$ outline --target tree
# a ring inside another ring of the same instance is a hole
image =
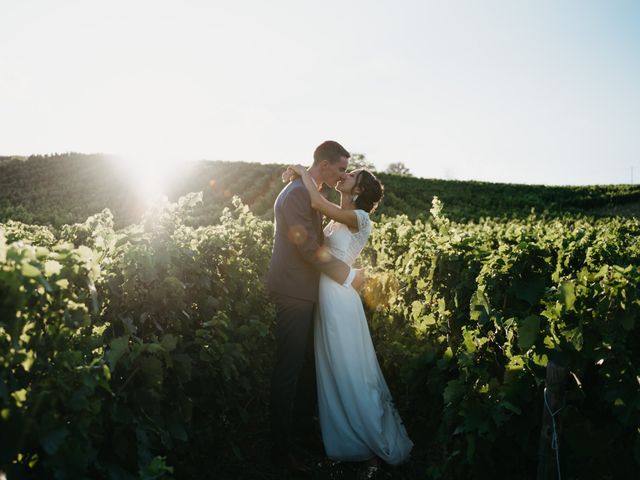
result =
[[[355,169],[364,168],[372,172],[376,172],[376,167],[370,162],[366,160],[366,155],[361,153],[352,153],[349,162],[350,169]]]
[[[386,170],[386,173],[405,176],[413,176],[407,166],[402,162],[394,162],[389,165]]]

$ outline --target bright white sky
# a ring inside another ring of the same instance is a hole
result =
[[[77,151],[133,154],[138,161],[152,161],[162,154],[180,160],[213,159],[309,164],[314,146],[326,139],[338,140],[350,151],[363,153],[380,169],[395,161],[403,161],[416,176],[524,183],[567,184],[623,183],[640,182],[640,2],[633,0],[590,1],[582,0],[427,1],[423,0],[353,1],[282,1],[0,0],[0,155]]]

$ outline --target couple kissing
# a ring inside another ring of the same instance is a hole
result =
[[[283,174],[283,180],[288,182],[274,202],[275,229],[273,251],[266,284],[276,308],[276,352],[271,384],[270,413],[272,446],[271,457],[275,464],[293,473],[312,472],[299,450],[300,445],[323,450],[331,460],[364,462],[371,474],[383,463],[397,465],[407,461],[413,445],[396,410],[376,357],[359,291],[364,281],[364,271],[351,267],[368,241],[372,226],[369,216],[383,196],[383,186],[372,173],[364,169],[348,171],[350,153],[335,141],[325,141],[316,148],[312,167],[290,166]],[[319,192],[324,183],[340,192],[340,205],[333,204]],[[323,442],[317,441],[316,411]],[[323,229],[323,215],[329,221]]]

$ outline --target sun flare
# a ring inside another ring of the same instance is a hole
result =
[[[128,154],[119,156],[113,158],[114,167],[119,171],[130,185],[138,198],[148,206],[159,201],[164,197],[168,196],[168,191],[170,187],[172,175],[178,166],[179,161],[161,156],[151,155]]]

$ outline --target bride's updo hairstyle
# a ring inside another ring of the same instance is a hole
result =
[[[360,191],[355,200],[355,205],[356,209],[360,209],[370,213],[374,210],[379,202],[382,198],[384,191],[383,185],[381,183],[372,173],[365,169],[359,169],[361,170],[356,170],[357,174],[354,190],[359,187]]]

